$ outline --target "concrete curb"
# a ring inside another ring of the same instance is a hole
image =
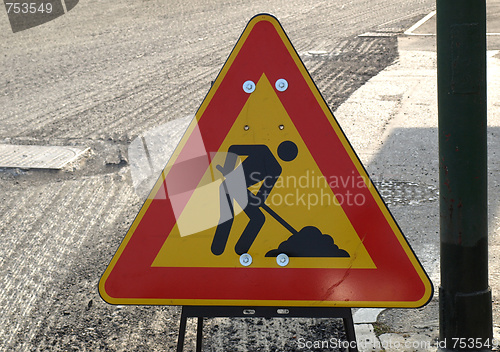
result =
[[[335,115],[358,155],[371,174],[371,169],[377,172],[375,157],[389,141],[389,137],[403,128],[428,128],[437,130],[436,52],[430,51],[400,50],[399,60],[371,79],[336,110]],[[438,324],[426,324],[426,333],[421,333],[416,327],[412,330],[384,333],[376,332],[373,324],[377,322],[379,310],[361,309],[355,312],[355,325],[359,351],[435,351],[437,347]],[[493,128],[500,126],[500,100],[496,93],[500,88],[500,62],[497,51],[488,51],[488,127]],[[437,262],[439,243],[435,238],[431,245],[434,249],[429,252],[428,247],[419,243],[411,243],[414,249],[434,284],[436,289],[439,285],[439,266]],[[491,223],[492,231],[490,235],[490,257],[497,258],[500,252],[498,240],[500,233],[500,220],[497,214],[493,214],[494,219]],[[495,171],[499,169],[499,143],[489,140],[490,169]],[[432,169],[437,170],[437,134],[435,144],[428,146],[426,153],[435,157],[430,162],[435,164]],[[373,133],[374,138],[367,140],[362,137],[362,132],[369,128]],[[491,272],[498,272],[499,266],[496,261],[490,261]],[[496,279],[491,282],[493,292],[498,292],[500,285]],[[494,337],[497,342],[499,329],[495,327]],[[498,198],[498,194],[490,192],[490,197]],[[437,185],[436,176],[431,182]],[[389,327],[391,331],[395,331],[395,327]],[[415,311],[407,314],[419,314]]]

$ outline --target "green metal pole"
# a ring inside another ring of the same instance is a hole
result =
[[[486,88],[486,0],[437,0],[437,41],[439,140],[440,184],[441,285],[439,290],[440,312],[440,333],[439,350],[444,351],[486,351],[492,348],[492,307],[491,292],[488,281],[487,190],[487,133]]]

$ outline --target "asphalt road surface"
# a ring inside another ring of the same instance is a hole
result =
[[[180,309],[176,307],[110,306],[97,293],[98,281],[142,204],[132,185],[127,149],[131,141],[140,134],[164,123],[194,114],[249,19],[257,13],[268,12],[278,17],[313,78],[333,111],[369,79],[397,59],[397,41],[395,36],[377,37],[357,37],[366,32],[401,33],[434,8],[434,0],[279,1],[175,0],[105,1],[90,0],[80,2],[73,10],[51,22],[13,34],[6,13],[0,10],[0,144],[69,145],[91,147],[91,153],[64,170],[26,170],[7,168],[0,170],[0,351],[173,351],[176,343]],[[297,336],[313,340],[340,335],[339,322],[322,319],[212,319],[205,322],[205,351],[294,351],[298,349]],[[193,325],[190,321],[186,350],[192,349]],[[366,130],[364,138],[375,138]],[[328,55],[311,55],[322,50]]]

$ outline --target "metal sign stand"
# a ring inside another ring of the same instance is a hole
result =
[[[270,318],[342,318],[349,347],[349,352],[358,352],[352,315],[351,308],[327,307],[289,307],[285,308],[275,307],[248,307],[226,306],[183,306],[182,311],[179,329],[177,352],[183,352],[187,318],[198,318],[197,327],[196,348],[196,352],[202,352],[203,326],[203,318],[226,317],[247,318],[251,317]]]

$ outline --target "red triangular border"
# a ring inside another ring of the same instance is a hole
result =
[[[150,267],[176,221],[169,199],[158,197],[147,203],[137,218],[101,280],[100,291],[103,298],[110,303],[202,305],[293,305],[415,307],[424,305],[432,296],[432,285],[403,236],[392,229],[397,226],[387,210],[385,215],[368,189],[345,187],[332,189],[337,196],[363,192],[366,202],[362,207],[343,204],[344,210],[377,268],[373,269],[356,269],[234,268],[177,268]],[[270,15],[258,15],[251,20],[220,74],[197,115],[198,123],[196,128],[202,138],[203,147],[198,136],[185,136],[186,141],[176,161],[166,175],[164,184],[167,189],[175,185],[185,190],[194,190],[206,170],[206,163],[192,164],[186,173],[186,167],[175,169],[179,160],[188,160],[192,150],[204,147],[206,153],[217,152],[249,96],[241,89],[243,81],[250,80],[257,82],[264,72],[271,83],[283,77],[292,83],[286,91],[278,94],[282,103],[323,174],[348,179],[359,173],[353,160],[342,143],[346,136],[338,134],[332,126],[333,115],[325,115],[325,101],[313,93],[317,90],[306,71],[297,64],[300,60],[277,20]]]

